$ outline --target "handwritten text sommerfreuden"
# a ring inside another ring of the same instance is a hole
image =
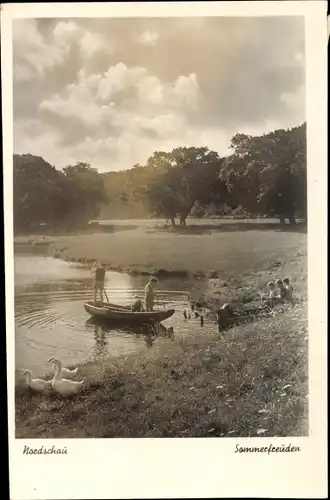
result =
[[[50,448],[43,446],[39,448],[32,448],[26,445],[25,445],[23,450],[23,454],[32,455],[59,455],[68,454],[68,452],[67,447],[60,448],[56,448],[54,445]]]
[[[301,452],[300,447],[296,446],[292,446],[291,444],[285,445],[275,446],[271,444],[267,446],[253,446],[255,447],[241,446],[237,444],[236,443],[236,448],[234,452],[235,453],[265,453],[269,454],[274,453],[280,453]]]

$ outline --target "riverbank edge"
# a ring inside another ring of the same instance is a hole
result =
[[[80,264],[84,266],[91,266],[95,260],[101,260],[106,266],[107,270],[120,273],[124,273],[131,276],[154,276],[158,278],[178,278],[195,280],[204,279],[214,279],[223,278],[225,281],[232,276],[232,272],[228,274],[223,268],[221,271],[215,266],[212,270],[207,264],[207,269],[197,267],[193,261],[182,259],[180,263],[174,267],[168,263],[165,266],[159,265],[157,261],[151,266],[144,262],[141,265],[137,264],[132,265],[130,261],[121,264],[115,262],[121,259],[119,254],[115,257],[114,262],[109,261],[105,252],[97,248],[89,252],[88,256],[81,245],[78,249],[73,242],[75,237],[82,238],[83,245],[85,235],[88,240],[92,236],[98,237],[100,235],[104,234],[104,231],[98,232],[85,231],[69,234],[52,234],[44,235],[40,234],[20,235],[14,235],[14,252],[29,251],[36,252],[69,262]],[[166,225],[152,226],[143,228],[135,225],[114,225],[109,233],[114,234],[124,232],[137,231],[137,241],[146,236],[148,232],[158,232],[167,234],[169,238],[176,235],[176,231],[180,229],[179,234],[182,236],[196,236],[195,231],[201,228],[197,225],[188,226],[183,228],[177,228],[173,233],[173,228]],[[219,229],[211,225],[208,228],[208,234]],[[267,224],[267,227],[276,227],[276,224]],[[162,261],[162,255],[160,255],[160,261]],[[240,231],[239,226],[236,231]],[[232,227],[232,223],[228,227]],[[131,256],[133,260],[135,256]]]
[[[130,266],[117,265],[109,263],[106,259],[102,259],[107,271],[111,271],[126,274],[132,276],[154,276],[160,278],[175,278],[208,279],[217,279],[220,275],[219,271],[214,270],[206,272],[202,270],[196,270],[194,271],[182,269],[169,269],[130,265]],[[22,252],[27,253],[26,250],[30,249],[32,253],[38,253],[52,257],[56,259],[60,259],[66,262],[81,264],[85,266],[91,266],[95,262],[96,258],[78,257],[73,256],[69,257],[62,251],[56,251],[51,248],[57,242],[56,238],[54,241],[43,243],[35,243],[36,239],[31,241],[33,242],[25,243],[14,241],[14,253]]]
[[[263,288],[272,276],[288,275],[287,268],[301,260],[300,267],[304,267],[303,261],[307,255],[303,252],[295,255],[293,258],[287,259],[285,265],[281,258],[268,263],[266,267],[260,269],[256,272],[247,271],[239,276],[231,271],[205,270],[196,269],[193,258],[190,262],[190,270],[175,268],[163,268],[134,265],[116,265],[101,257],[101,259],[107,270],[132,276],[155,276],[159,279],[168,279],[172,278],[190,280],[200,305],[208,311],[213,311],[227,301],[235,309],[249,303],[253,307],[257,307],[260,303],[260,294],[259,290]],[[58,259],[80,265],[84,267],[91,267],[96,258],[100,259],[100,255],[86,256],[79,257],[72,254],[72,241],[53,236],[52,239],[39,235],[31,236],[27,238],[18,237],[15,241],[15,253],[24,250],[28,254],[37,252]],[[83,249],[79,248],[79,252],[84,253]],[[99,248],[94,253],[100,254]]]

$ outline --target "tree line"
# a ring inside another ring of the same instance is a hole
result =
[[[56,227],[77,227],[94,218],[141,217],[151,216],[165,218],[173,224],[185,225],[188,216],[205,217],[212,215],[234,215],[278,217],[283,224],[287,220],[293,224],[297,218],[307,219],[306,123],[297,127],[279,130],[260,136],[237,134],[231,140],[229,156],[223,157],[205,147],[178,147],[169,152],[155,151],[145,165],[137,164],[128,170],[101,174],[87,163],[82,162],[65,167],[61,172],[40,157],[29,155],[14,155],[14,215],[15,227],[20,230],[44,222]]]
[[[14,183],[13,184],[14,222],[15,230],[24,231],[44,223],[55,229],[76,228],[85,225],[87,220],[99,215],[102,203],[106,203],[107,198],[102,177],[97,170],[86,163],[80,162],[75,165],[70,165],[60,171],[40,157],[29,154],[14,155],[13,164]]]

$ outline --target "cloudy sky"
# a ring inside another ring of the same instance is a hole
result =
[[[16,153],[32,153],[42,157],[59,168],[78,161],[87,161],[101,171],[128,169],[138,162],[143,163],[156,150],[168,150],[181,145],[204,145],[226,155],[231,137],[238,132],[260,134],[276,128],[296,126],[305,120],[305,81],[304,28],[303,19],[294,17],[220,18],[99,19],[59,19],[15,20],[13,25],[14,131],[14,148]]]

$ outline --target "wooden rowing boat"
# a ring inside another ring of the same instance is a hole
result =
[[[129,323],[157,323],[165,320],[173,316],[175,310],[173,309],[137,312],[131,311],[129,306],[125,306],[109,303],[104,303],[102,307],[99,303],[94,306],[93,302],[86,302],[84,305],[86,312],[93,316],[107,320],[124,322]]]

